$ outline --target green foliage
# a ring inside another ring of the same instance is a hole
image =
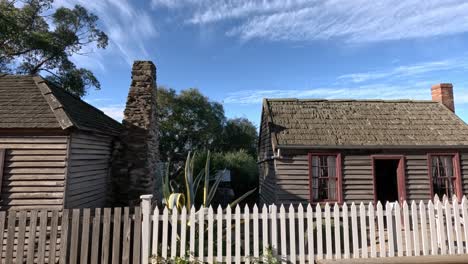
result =
[[[223,128],[225,121],[224,110],[221,104],[211,101],[196,89],[187,89],[178,94],[173,90],[162,87],[158,87],[158,94],[157,99],[160,130],[160,151],[162,160],[170,160],[174,162],[182,161],[190,150],[197,151],[208,149],[215,149],[220,145]]]
[[[250,155],[256,157],[256,152],[257,142],[258,136],[256,128],[252,122],[245,118],[235,118],[227,121],[223,131],[223,144],[222,151],[228,152],[229,151],[237,151],[243,149]]]
[[[205,162],[205,166],[196,174],[197,162],[196,154],[189,153],[185,162],[185,167],[183,175],[184,183],[184,188],[176,187],[177,185],[174,181],[169,179],[170,173],[168,169],[163,181],[163,194],[164,202],[169,209],[177,208],[181,209],[184,205],[189,211],[193,206],[197,207],[200,205],[206,208],[210,205],[215,195],[220,182],[222,178],[222,174],[216,177],[210,177],[212,170],[210,160],[211,160],[209,150],[204,158]],[[230,205],[233,207],[256,191],[256,187],[242,194],[234,201]],[[199,192],[200,182],[203,181],[203,187],[202,191],[203,195],[201,203],[197,205],[197,201],[196,197]]]
[[[76,66],[69,58],[74,54],[86,54],[81,50],[94,44],[98,48],[106,48],[108,41],[107,35],[97,27],[98,17],[82,6],[76,4],[72,9],[63,7],[52,10],[52,0],[29,0],[23,1],[21,6],[17,5],[17,1],[7,0],[0,0],[0,58],[0,72],[20,74],[47,74],[46,78],[78,96],[83,96],[90,87],[100,88],[100,84],[91,71]]]
[[[223,106],[219,103],[211,101],[198,90],[193,88],[184,90],[177,94],[175,90],[159,86],[158,91],[157,102],[158,106],[161,159],[165,161],[179,162],[183,161],[189,151],[193,151],[202,152],[208,149],[218,152],[222,152],[237,151],[244,148],[251,156],[256,156],[257,129],[251,122],[244,118],[233,119],[227,120],[224,114]]]
[[[188,257],[180,257],[178,256],[173,259],[163,259],[162,257],[156,256],[152,255],[154,256],[151,256],[150,261],[151,264],[164,264],[168,263],[173,264],[181,264],[196,263],[200,263],[202,262],[196,261],[190,261]]]
[[[234,191],[236,198],[247,192],[257,187],[258,185],[258,179],[259,175],[257,163],[254,157],[241,148],[241,150],[228,152],[216,152],[211,155],[211,167],[213,171],[217,171],[226,169],[231,171],[231,185]],[[196,156],[195,167],[198,171],[201,169],[206,158],[206,152]],[[256,195],[251,195],[244,201],[250,203],[256,203]]]

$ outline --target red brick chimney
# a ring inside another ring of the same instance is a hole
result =
[[[439,102],[446,106],[448,108],[453,112],[455,112],[454,100],[453,91],[453,85],[450,83],[442,83],[434,85],[433,85],[431,89],[432,99],[434,101]]]

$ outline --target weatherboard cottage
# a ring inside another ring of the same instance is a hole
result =
[[[396,100],[333,100],[265,99],[263,103],[258,151],[260,174],[260,201],[267,204],[280,203],[366,202],[416,200],[429,200],[434,194],[451,196],[455,194],[459,197],[468,193],[468,126],[455,113],[452,84],[439,84],[432,87],[432,101]]]

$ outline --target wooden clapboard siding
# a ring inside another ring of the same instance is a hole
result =
[[[468,152],[463,152],[461,153],[460,154],[460,159],[461,159],[460,163],[462,180],[463,188],[463,193],[464,195],[468,195]]]
[[[259,195],[260,202],[263,204],[271,204],[276,202],[276,191],[275,176],[275,172],[273,160],[269,160],[261,163],[259,165],[260,168]]]
[[[425,150],[377,150],[373,151],[369,150],[340,151],[342,152],[342,190],[343,200],[347,202],[370,202],[374,200],[374,191],[372,169],[372,155],[403,155],[405,158],[405,166],[406,200],[427,200],[431,198],[430,183],[428,175],[427,153],[434,152]],[[309,177],[307,153],[313,150],[290,150],[282,151],[281,158],[275,158],[275,183],[272,188],[276,187],[275,192],[278,203],[305,203],[309,201]],[[468,194],[468,153],[460,152],[463,189],[465,194]],[[261,190],[260,197],[265,196]]]
[[[291,203],[298,203],[306,201],[309,201],[309,193],[308,168],[307,155],[301,155],[303,154],[294,156],[279,158],[281,159],[275,159],[276,178],[277,192],[276,190],[277,201],[284,204]]]
[[[373,185],[372,166],[372,160],[370,154],[351,154],[343,153],[342,155],[343,163],[342,170],[343,183],[342,187],[343,193],[343,200],[347,202],[359,202],[363,201],[368,202],[373,201],[374,197]]]
[[[261,123],[259,140],[260,140],[258,144],[258,157],[260,161],[268,159],[270,159],[273,154],[271,135],[269,127],[269,123],[266,115],[262,115],[262,119]]]
[[[428,170],[427,153],[422,151],[417,153],[405,154],[405,172],[406,190],[407,200],[427,200],[431,199],[430,180],[428,174]]]
[[[70,151],[66,193],[66,208],[100,207],[105,205],[110,183],[109,175],[110,165],[110,159],[112,148],[112,137],[82,132],[74,132],[71,137]]]
[[[263,114],[262,119],[260,133],[260,141],[258,144],[259,170],[259,199],[261,204],[273,204],[276,200],[276,194],[275,173],[274,162],[272,159],[273,154],[271,138],[271,134],[269,131],[268,122]]]
[[[63,197],[66,166],[66,160],[68,137],[64,135],[50,136],[34,136],[30,134],[21,136],[0,136],[0,149],[5,149],[5,154],[2,183],[1,191],[0,195],[1,199],[0,205],[2,209],[15,209],[13,210],[36,208],[50,208],[61,209],[63,204]]]

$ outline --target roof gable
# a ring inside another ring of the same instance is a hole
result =
[[[31,76],[22,76],[6,75],[4,76],[0,76],[0,128],[61,128],[61,127],[50,107],[41,92],[37,87]]]
[[[268,99],[264,101],[271,119],[270,127],[278,142],[278,146],[374,146],[468,146],[468,126],[452,112],[440,103],[428,101],[392,100],[310,100],[287,99]]]
[[[47,82],[39,76],[23,76],[7,75],[0,77],[0,106],[6,106],[11,102],[17,102],[14,106],[0,110],[0,128],[57,128],[66,129],[74,127],[81,130],[85,130],[114,135],[118,135],[122,125],[118,122],[107,116],[103,112],[64,90]],[[9,122],[3,122],[4,118],[8,118]]]

